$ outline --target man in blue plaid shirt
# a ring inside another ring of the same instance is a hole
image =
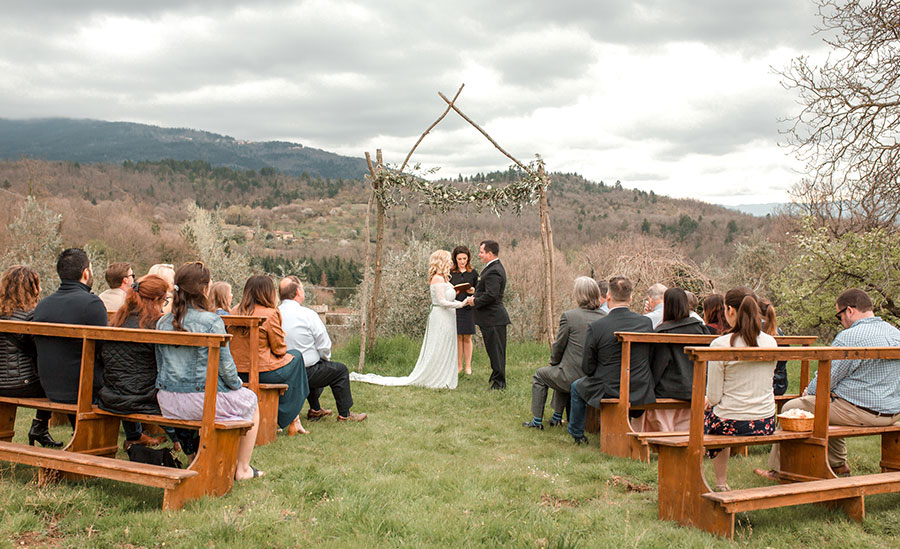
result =
[[[864,426],[886,426],[895,423],[900,417],[900,360],[868,359],[864,360],[834,360],[831,365],[831,399],[829,423],[833,425]],[[832,343],[833,347],[900,347],[900,330],[874,314],[872,301],[864,291],[855,288],[844,291],[836,300],[836,317],[845,329],[838,333]],[[846,461],[847,455],[845,440],[838,438],[829,438],[829,464],[836,475],[849,475],[850,471]],[[816,377],[814,376],[801,397],[791,400],[784,405],[783,411],[798,408],[813,413],[815,408]],[[768,471],[757,469],[757,474],[775,480],[780,466],[779,444],[774,444],[770,455]]]

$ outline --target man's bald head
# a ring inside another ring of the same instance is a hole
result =
[[[305,296],[302,283],[298,277],[293,275],[289,275],[281,280],[279,284],[279,296],[281,301],[296,300],[301,304],[305,298]]]

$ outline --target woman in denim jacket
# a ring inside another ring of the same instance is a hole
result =
[[[156,345],[158,371],[157,386],[157,399],[163,416],[177,419],[198,420],[202,418],[208,350],[202,347]],[[209,311],[206,294],[210,279],[210,273],[201,262],[192,262],[180,267],[175,274],[172,310],[161,317],[157,324],[157,330],[226,334],[224,323],[218,315]],[[220,352],[216,420],[253,420],[253,427],[241,438],[235,480],[241,480],[260,476],[264,474],[250,465],[250,459],[255,442],[259,423],[259,415],[256,395],[250,390],[243,387],[227,345]]]

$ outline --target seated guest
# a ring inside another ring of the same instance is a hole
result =
[[[693,292],[685,290],[686,295],[688,300],[689,312],[689,316],[703,322],[703,319],[696,311],[699,305],[699,300],[697,296]]]
[[[13,397],[44,398],[45,394],[40,382],[36,360],[36,350],[33,336],[22,334],[4,334],[0,335],[0,396]],[[39,276],[34,270],[26,266],[17,265],[9,268],[0,276],[0,320],[32,321],[33,311],[41,290]],[[48,430],[51,411],[37,410],[28,435],[29,444],[34,445],[35,441],[46,447],[60,448],[63,444],[54,440]]]
[[[584,429],[588,404],[598,408],[602,398],[619,398],[622,345],[615,336],[616,331],[639,332],[652,332],[652,321],[647,317],[633,312],[629,309],[632,299],[633,286],[630,280],[624,277],[615,277],[609,280],[609,314],[589,324],[585,338],[582,366],[585,376],[572,383],[570,393],[570,420],[567,430],[577,444],[587,444]],[[649,366],[649,350],[647,344],[633,344],[631,348],[629,401],[634,405],[651,403],[655,402],[652,377]]]
[[[39,302],[35,308],[33,317],[35,322],[106,326],[108,317],[104,304],[97,296],[92,294],[93,276],[91,264],[86,253],[82,249],[72,248],[65,250],[58,256],[56,268],[61,283],[57,291]],[[35,336],[38,368],[42,385],[47,396],[51,401],[65,403],[77,403],[81,368],[82,343],[81,339]],[[103,365],[98,344],[94,366],[93,393],[95,398],[103,384]]]
[[[762,327],[764,332],[774,337],[784,335],[783,331],[778,326],[771,303],[766,299],[757,297],[757,301],[760,308]],[[773,390],[775,395],[784,395],[788,386],[788,379],[786,365],[788,361],[782,360],[777,362],[773,378]],[[771,319],[769,317],[771,312]]]
[[[605,280],[596,280],[600,292],[601,300],[601,306],[598,308],[605,313],[609,313],[609,308],[607,300],[608,295],[609,283]]]
[[[99,408],[118,414],[143,414],[160,415],[156,395],[157,364],[154,345],[128,342],[105,342],[102,349],[104,365],[104,383],[99,395]],[[111,321],[111,326],[139,329],[155,329],[157,321],[162,315],[162,307],[167,295],[168,285],[163,279],[155,275],[146,275],[130,287],[125,301]],[[141,423],[122,421],[126,439],[124,445],[126,450],[133,444],[155,446],[164,441],[159,438],[151,437],[142,432]]]
[[[583,347],[588,325],[606,315],[599,307],[601,301],[598,284],[589,277],[582,276],[575,279],[573,294],[578,308],[563,312],[560,319],[556,340],[551,348],[550,365],[538,368],[533,377],[531,408],[533,419],[523,424],[524,427],[543,429],[542,421],[544,408],[549,387],[555,390],[551,405],[554,411],[549,426],[561,425],[563,412],[569,399],[569,391],[573,382],[585,375],[582,369]]]
[[[693,372],[693,363],[683,352],[684,344],[653,344],[651,348],[650,366],[655,387],[655,398],[669,398],[690,401],[692,396]],[[689,300],[686,292],[680,288],[674,287],[666,290],[664,297],[664,314],[662,323],[654,331],[663,334],[687,334],[706,335],[707,331],[702,321],[690,315]],[[644,414],[643,431],[676,431],[689,429],[690,411],[689,407],[679,409],[667,409],[649,410]]]
[[[259,379],[260,383],[272,383],[287,384],[288,388],[279,398],[277,423],[279,428],[287,428],[290,436],[309,433],[302,425],[299,416],[304,401],[310,392],[301,351],[286,346],[281,314],[276,304],[276,288],[271,278],[265,275],[254,275],[249,278],[245,284],[240,304],[231,311],[236,315],[246,315],[266,318],[259,328],[258,348],[254,349],[249,348],[249,337],[232,339],[230,346],[233,358],[238,362],[249,365],[252,353],[258,354]],[[241,378],[247,381],[247,375],[242,373]],[[239,327],[238,330],[249,331]]]
[[[891,359],[832,360],[831,367],[829,424],[851,426],[885,426],[894,424],[900,417],[900,360]],[[869,296],[861,289],[853,288],[842,292],[836,301],[836,317],[844,329],[836,335],[831,345],[835,347],[900,347],[900,330],[874,314],[873,304]],[[850,469],[847,463],[847,451],[844,439],[829,437],[828,460],[832,471],[838,475],[850,475]],[[784,404],[783,411],[799,409],[814,413],[818,378],[814,375],[803,395]],[[778,479],[777,472],[780,468],[780,446],[774,443],[769,460],[769,471],[756,469],[757,474],[774,480]]]
[[[331,361],[331,341],[325,326],[317,313],[302,305],[305,299],[305,295],[302,284],[298,277],[292,275],[281,280],[279,284],[279,295],[282,302],[279,308],[281,313],[286,343],[289,349],[301,351],[303,357],[310,389],[308,397],[310,408],[307,415],[308,419],[315,421],[333,413],[331,409],[321,409],[319,398],[325,387],[330,387],[338,410],[338,421],[364,421],[368,414],[351,412],[353,401],[351,393],[348,368],[343,363]]]
[[[231,308],[231,304],[233,300],[231,285],[223,281],[218,281],[211,284],[209,292],[209,298],[215,313],[221,316],[228,315]]]
[[[720,294],[715,293],[706,297],[703,302],[704,321],[707,327],[707,331],[712,335],[721,335],[727,332],[729,327],[724,312],[724,297]]]
[[[708,370],[704,434],[740,436],[766,435],[774,433],[776,408],[772,385],[775,362],[740,361],[736,362],[708,361]],[[709,347],[777,347],[775,339],[762,331],[759,306],[753,291],[744,286],[728,290],[724,298],[726,319],[732,328],[730,333],[714,339]],[[715,491],[727,491],[727,466],[730,448],[718,450],[708,450],[707,455],[712,458],[716,479]],[[770,311],[774,319],[774,308]]]
[[[208,355],[208,348],[171,345],[156,345],[158,373],[156,384],[158,403],[163,416],[175,419],[202,420]],[[191,262],[181,267],[175,272],[172,311],[163,315],[157,323],[157,330],[220,334],[227,334],[222,318],[210,311],[206,295],[211,275],[201,262]],[[259,415],[256,394],[243,386],[227,345],[220,350],[217,390],[216,421],[239,420],[252,421],[253,425],[242,437],[239,444],[235,481],[258,477],[265,474],[249,465],[259,426]]]
[[[127,290],[135,280],[134,272],[129,263],[121,262],[117,262],[109,265],[105,273],[105,278],[110,288],[103,292],[98,296],[104,304],[108,312],[115,312],[121,307],[125,300]]]
[[[654,329],[662,322],[664,303],[664,294],[667,287],[659,282],[650,286],[647,291],[647,301],[645,305],[644,316],[650,318],[653,324]]]
[[[164,306],[163,311],[165,313],[169,312],[171,308],[173,292],[174,278],[175,271],[173,265],[169,264],[156,264],[151,266],[147,274],[152,274],[162,277],[169,285],[168,297]]]

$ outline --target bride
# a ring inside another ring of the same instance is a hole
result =
[[[449,280],[452,263],[450,253],[445,250],[437,250],[429,257],[429,275],[431,299],[431,308],[419,357],[413,370],[407,377],[388,377],[375,374],[366,374],[350,373],[350,379],[380,385],[400,386],[411,385],[435,388],[446,388],[455,389],[457,385],[457,346],[455,309],[462,307],[464,303],[455,300],[455,291]]]

